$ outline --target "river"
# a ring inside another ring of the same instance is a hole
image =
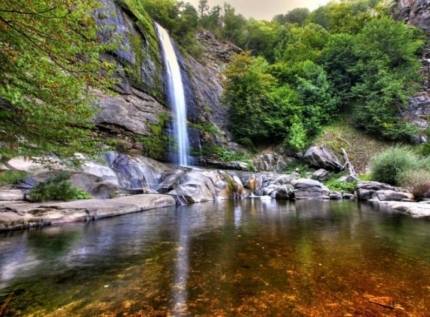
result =
[[[377,210],[369,205],[352,202],[309,201],[283,202],[248,199],[238,202],[228,201],[154,210],[94,222],[73,224],[19,232],[4,233],[0,235],[0,316],[352,316],[430,316],[430,222]],[[381,298],[390,307],[381,306]]]

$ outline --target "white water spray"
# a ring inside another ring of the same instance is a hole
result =
[[[176,54],[171,41],[170,37],[165,29],[156,23],[156,27],[160,43],[162,48],[164,64],[166,69],[167,78],[168,98],[175,116],[174,127],[174,136],[176,140],[177,152],[177,163],[182,166],[188,166],[189,148],[189,142],[187,128],[187,115],[184,91],[180,69]]]

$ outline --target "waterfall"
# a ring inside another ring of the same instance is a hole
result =
[[[172,42],[166,30],[156,23],[156,27],[163,54],[163,59],[166,71],[166,75],[168,100],[172,108],[175,118],[173,125],[174,129],[173,130],[177,148],[177,163],[182,166],[188,166],[189,148],[189,142],[187,128],[187,115],[184,91],[180,68]]]

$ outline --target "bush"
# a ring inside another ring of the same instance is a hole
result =
[[[0,172],[0,185],[5,184],[17,184],[24,180],[28,175],[28,173],[24,171],[19,171],[10,170],[6,171]]]
[[[407,170],[403,172],[399,175],[400,186],[410,189],[411,189],[420,184],[422,184],[426,183],[430,181],[430,171],[422,169],[417,169],[415,170]]]
[[[357,183],[356,181],[352,182],[339,181],[338,179],[329,179],[324,185],[328,187],[331,191],[336,191],[343,192],[354,193]]]
[[[424,199],[426,198],[430,198],[430,182],[425,182],[427,183],[423,183],[415,185],[412,189],[411,192],[414,196],[415,199],[419,201]]]
[[[419,163],[419,158],[414,154],[408,150],[404,148],[400,147],[391,147],[372,158],[371,163],[371,175],[373,180],[385,183],[396,186],[400,186],[400,177],[402,173],[408,170],[411,170],[417,167]]]
[[[68,173],[61,173],[51,177],[47,180],[38,184],[31,190],[29,200],[34,202],[57,201],[66,201],[82,199],[87,199],[91,198],[91,195],[84,191],[80,189],[73,187],[69,180],[70,176]]]

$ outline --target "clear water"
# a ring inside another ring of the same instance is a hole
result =
[[[0,316],[430,316],[430,222],[377,211],[369,206],[348,202],[299,201],[295,203],[253,200],[249,199],[235,203],[230,201],[156,210],[83,224],[74,224],[29,231],[5,233],[0,236]],[[375,297],[390,297],[395,308],[386,308],[370,301]]]
[[[156,23],[157,34],[162,47],[163,59],[166,71],[166,80],[168,91],[168,98],[172,108],[175,118],[173,125],[174,129],[174,136],[176,143],[178,164],[182,166],[188,166],[189,148],[189,141],[187,127],[187,113],[184,90],[180,68],[174,48],[170,37],[166,30]]]

